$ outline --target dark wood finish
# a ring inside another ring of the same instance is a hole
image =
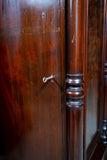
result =
[[[86,0],[84,2],[84,13],[83,17],[84,15],[83,20],[84,20],[83,25],[84,23],[83,28],[83,44],[82,42],[83,46],[83,65],[84,81],[84,86],[83,84],[84,90],[84,96],[85,94],[84,101],[84,112],[83,121],[84,125],[83,132],[84,135],[83,136],[84,143],[82,144],[84,145],[83,149],[84,147],[83,152],[84,160],[86,159],[86,118],[87,102],[87,59],[88,43],[88,6],[89,2],[90,1]]]
[[[0,0],[0,159],[7,160],[54,160],[66,160],[66,119],[65,100],[65,96],[61,88],[65,86],[65,0],[52,0],[54,1],[47,0],[43,1],[35,0]],[[41,81],[44,76],[49,77],[52,73],[54,76],[54,82],[49,81],[49,82],[45,84]]]
[[[89,0],[89,14],[88,27],[89,32],[88,35],[88,45],[87,64],[88,68],[87,73],[87,111],[86,135],[86,147],[88,152],[89,150],[90,151],[94,143],[96,143],[96,140],[99,130],[101,122],[100,117],[100,113],[102,113],[100,104],[101,96],[102,94],[100,89],[101,85],[101,70],[102,44],[103,18],[103,2],[98,0],[95,1]],[[87,155],[89,155],[89,154],[87,151]]]
[[[107,119],[106,115],[107,111],[106,107],[106,51],[107,53],[106,48],[107,39],[106,41],[107,29],[106,23],[107,15],[107,4],[106,0],[102,1],[101,1],[95,0],[97,1],[90,1],[90,8],[91,8],[95,7],[98,12],[94,12],[98,14],[97,15],[96,14],[92,16],[91,12],[90,11],[89,16],[91,16],[92,21],[94,18],[94,24],[95,24],[99,23],[95,31],[95,29],[93,24],[89,21],[90,25],[93,29],[91,29],[89,27],[89,34],[90,32],[90,30],[94,31],[91,33],[97,32],[97,34],[93,35],[95,34],[89,35],[92,37],[96,39],[98,45],[96,45],[92,42],[91,41],[89,37],[89,44],[91,44],[91,47],[90,45],[89,50],[97,56],[97,59],[95,59],[96,64],[93,64],[97,67],[95,68],[99,68],[97,72],[96,73],[97,73],[98,87],[97,85],[98,90],[96,91],[97,95],[99,95],[96,100],[97,100],[98,110],[98,115],[94,118],[97,120],[97,124],[96,133],[93,138],[91,136],[90,139],[90,145],[88,146],[87,153],[87,159],[92,160],[96,159],[101,160],[105,151],[106,147],[107,139]],[[90,92],[91,94],[93,93],[93,89],[91,88]],[[92,56],[90,56],[90,63],[92,60]],[[95,77],[93,77],[93,81],[95,81]],[[94,50],[93,51],[92,49],[92,47],[96,49]],[[93,112],[93,108],[90,112],[91,113]],[[94,105],[91,107],[95,107],[95,102]],[[91,120],[87,117],[88,118],[88,122]],[[89,124],[88,123],[87,128],[89,127]],[[91,74],[90,67],[89,69],[89,70]],[[98,52],[97,51],[96,53],[97,49],[99,49]],[[93,13],[93,9],[92,8],[92,13]],[[99,19],[98,20],[98,15],[99,15]],[[94,85],[94,89],[96,88]],[[93,100],[95,101],[95,97]],[[91,5],[93,5],[93,7],[92,7]],[[99,14],[98,13],[99,11],[100,15]],[[89,97],[88,98],[90,101]],[[94,73],[95,74],[95,70]],[[96,23],[95,22],[96,20]],[[90,125],[91,127],[91,124]]]
[[[107,47],[107,0],[89,0],[89,5],[87,0],[32,0],[0,0],[0,160],[36,160],[66,160],[97,160],[102,158],[106,148],[107,140]],[[54,76],[53,81],[49,80],[47,83],[43,84],[43,77],[48,77],[52,75]],[[88,10],[88,4],[89,6],[89,13]]]
[[[103,156],[102,160],[106,160],[107,158],[107,147],[106,149]]]
[[[103,118],[102,122],[101,135],[102,142],[105,144],[107,144],[107,1],[105,0],[104,3],[104,11],[103,26],[103,47],[102,54],[103,58],[102,63],[102,74],[103,72],[102,78],[104,83],[103,88],[102,87],[104,93],[103,98],[104,99],[103,106]]]
[[[93,159],[94,155],[98,154],[100,152],[100,149],[98,153],[95,153],[97,149],[98,152],[98,150],[100,141],[100,133],[97,132],[91,141],[91,142],[87,150],[87,160]]]
[[[104,160],[104,159],[102,159],[103,158],[104,152],[105,152],[106,146],[101,141],[98,142],[94,151],[94,152],[92,152],[93,154],[91,154],[92,156],[90,157],[90,160]],[[106,160],[106,159],[105,160]]]
[[[83,87],[84,78],[83,73],[87,73],[86,72],[85,68],[83,71],[83,64],[86,65],[86,42],[86,35],[85,31],[87,31],[86,25],[87,27],[87,19],[86,21],[87,15],[86,17],[83,15],[87,14],[87,3],[88,1],[77,0],[73,1],[72,0],[68,0],[67,3],[67,80],[66,78],[67,88],[66,90],[67,100],[66,104],[67,108],[67,132],[68,136],[67,140],[68,148],[68,160],[83,160],[85,156],[84,155],[85,146],[84,143],[85,131],[84,122],[85,118],[84,113],[85,113],[84,106],[84,90],[85,86]],[[83,52],[84,54],[84,62],[83,59]],[[82,30],[84,27],[84,33],[83,30]],[[86,7],[85,9],[83,8]],[[84,46],[83,44],[84,41]]]
[[[107,104],[107,60],[106,58],[105,67],[104,73],[105,85],[104,89],[105,97],[105,103],[104,106],[105,104],[104,111],[104,120],[107,120],[107,106],[106,108]],[[106,53],[107,55],[107,51],[106,49]],[[107,39],[105,40],[107,41]],[[107,27],[107,26],[106,25],[106,27]],[[107,42],[106,42],[106,43],[107,43]]]
[[[100,93],[103,93],[101,94],[100,103],[100,128],[101,138],[103,141],[104,137],[103,139],[104,135],[104,130],[105,126],[104,128],[105,125],[103,119],[104,121],[104,110],[105,106],[104,108],[105,104],[105,94],[104,89],[105,91],[104,87],[105,89],[105,79],[104,81],[105,77],[104,79],[105,75],[104,77],[105,73],[105,64],[106,50],[106,0],[104,0],[103,3],[103,27],[102,42],[102,54],[101,69],[101,86]]]

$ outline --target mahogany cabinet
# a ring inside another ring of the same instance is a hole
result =
[[[107,0],[23,0],[0,0],[0,160],[90,160],[101,160],[106,149],[107,137],[107,62],[106,48],[107,28]]]

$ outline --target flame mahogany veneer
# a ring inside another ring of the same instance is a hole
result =
[[[100,160],[102,157],[106,148],[107,140],[107,54],[106,46],[107,40],[107,0],[42,0],[0,0],[0,160],[83,160]],[[50,80],[43,84],[43,77],[50,77],[50,75],[54,77],[52,81]]]

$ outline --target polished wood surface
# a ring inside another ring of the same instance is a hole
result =
[[[84,78],[83,73],[86,73],[85,68],[83,71],[83,64],[86,65],[86,44],[87,46],[85,39],[86,41],[87,22],[84,15],[86,14],[87,16],[87,3],[88,1],[77,0],[73,1],[72,0],[68,0],[67,3],[67,63],[67,76],[66,81],[67,85],[66,92],[67,99],[66,103],[67,109],[67,134],[68,156],[68,160],[83,160],[85,157],[84,151],[85,149],[85,143],[84,139],[85,135],[85,126],[84,128],[85,122],[84,124],[85,119],[84,112],[85,114],[84,105],[84,96],[86,92],[84,92],[85,85],[83,88]],[[84,27],[84,31],[82,30]],[[83,57],[84,54],[84,59]]]
[[[86,119],[87,103],[87,59],[88,43],[88,10],[89,0],[85,0],[87,1],[84,1],[84,8],[83,21],[84,19],[83,24],[83,43],[82,41],[83,49],[83,68],[84,82],[84,86],[83,84],[84,90],[84,103],[83,118],[83,124],[84,122],[83,129],[83,139],[84,143],[82,144],[84,145],[83,149],[84,147],[83,152],[84,160],[86,159]]]
[[[95,134],[96,136],[99,128],[100,120],[100,102],[101,94],[103,94],[102,92],[100,95],[101,80],[100,82],[101,72],[101,57],[102,53],[101,52],[102,46],[101,41],[102,43],[102,38],[101,40],[102,34],[103,24],[101,16],[102,14],[101,10],[102,6],[101,5],[101,1],[97,0],[96,1],[90,0],[89,1],[89,10],[88,29],[88,45],[87,64],[87,86],[87,113],[86,132],[86,148],[88,148],[91,143],[92,139],[96,140],[95,139]]]
[[[90,59],[88,59],[88,65],[91,64],[91,67],[89,65],[89,68],[88,73],[90,70],[90,75],[93,73],[94,75],[93,79],[92,81],[94,82],[96,77],[95,74],[97,74],[97,87],[98,89],[96,90],[96,85],[95,85],[91,88],[90,89],[90,94],[91,96],[92,94],[93,98],[89,98],[89,92],[88,95],[88,100],[92,105],[93,108],[95,107],[95,98],[94,96],[97,95],[96,99],[97,105],[97,109],[94,113],[94,111],[88,103],[87,107],[88,108],[87,124],[87,128],[89,128],[90,130],[87,129],[87,130],[86,134],[88,138],[89,134],[90,134],[90,144],[88,145],[87,154],[87,159],[92,160],[97,159],[102,160],[103,155],[107,146],[106,147],[107,141],[107,122],[106,111],[107,113],[106,104],[106,67],[106,46],[107,40],[106,42],[107,32],[107,2],[106,0],[102,1],[103,0],[100,1],[96,0],[96,2],[90,0],[90,9],[95,7],[96,9],[96,13],[93,9],[92,12],[89,12],[89,17],[94,21],[91,21],[91,23],[89,19],[90,26],[89,24],[89,36],[90,34],[89,43],[89,50],[93,53],[94,57],[94,60],[91,54],[89,55]],[[94,63],[94,68],[93,72],[89,69],[92,67],[92,60]],[[96,121],[97,122],[96,125],[96,133],[95,133],[92,131],[95,131],[95,126],[94,122]],[[94,119],[91,124],[91,118],[93,114]],[[95,90],[97,91],[93,93],[93,88]],[[89,77],[87,77],[88,79],[88,83],[89,81],[91,82],[89,79]],[[96,14],[91,14],[93,13],[93,10],[95,13]],[[90,33],[91,30],[92,34],[92,36]],[[91,38],[91,36],[93,39],[93,42]],[[93,123],[94,124],[92,128],[92,124]],[[96,115],[95,117],[94,115],[95,113]],[[89,133],[91,133],[93,132],[93,134],[91,134]],[[96,26],[96,27],[94,26],[95,24]],[[89,124],[89,122],[90,123],[90,127]],[[93,29],[90,28],[92,27]],[[96,54],[96,59],[95,57]],[[96,70],[95,68],[96,65]]]
[[[107,160],[102,157],[106,157],[104,155],[106,148],[106,147],[100,140],[97,144],[97,145],[92,155],[92,157],[90,157],[90,160]]]
[[[54,1],[45,0],[41,1],[37,0],[17,0],[19,1],[11,0],[0,0],[0,159],[7,160],[35,160],[35,158],[38,160],[66,160],[66,121],[65,98],[64,92],[65,80],[65,16],[65,0],[52,0]],[[48,77],[54,74],[54,82],[48,81],[45,85],[42,80],[44,76]]]
[[[15,0],[0,0],[0,160],[68,160],[100,160],[105,152],[107,141],[107,57],[106,53],[107,23],[107,0],[78,0]],[[44,83],[42,78],[53,76],[53,78]]]
[[[83,72],[82,73],[83,66],[82,66],[83,64],[81,63],[83,55],[82,57],[82,8],[83,10],[82,5],[82,0],[79,1],[79,2],[75,0],[76,1],[68,0],[67,5],[67,35],[68,35],[67,38],[67,52],[68,50],[67,58],[67,74],[82,74]],[[72,55],[71,53],[72,51]]]

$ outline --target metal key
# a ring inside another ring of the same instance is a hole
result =
[[[49,80],[53,79],[55,77],[52,75],[49,77],[43,77],[43,83],[45,83]]]

